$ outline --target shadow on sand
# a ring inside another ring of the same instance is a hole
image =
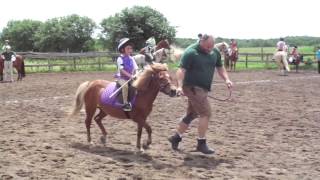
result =
[[[112,158],[114,160],[123,163],[130,164],[134,163],[143,164],[151,164],[154,168],[159,170],[169,168],[173,170],[182,166],[189,167],[195,167],[207,169],[214,169],[222,163],[229,164],[233,167],[233,163],[232,161],[212,156],[214,155],[204,155],[197,152],[188,152],[180,151],[174,153],[179,153],[179,157],[181,154],[183,159],[183,164],[170,164],[170,162],[166,162],[161,160],[146,153],[140,153],[128,150],[116,149],[112,147],[98,146],[92,146],[89,148],[88,144],[76,143],[72,143],[70,147],[89,153],[95,154],[100,156]]]

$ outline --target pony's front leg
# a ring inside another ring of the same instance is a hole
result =
[[[150,144],[152,143],[152,130],[149,124],[146,122],[144,126],[144,127],[146,130],[148,134],[148,138],[146,143],[143,144],[143,148],[146,149],[148,149]]]
[[[144,125],[142,123],[138,122],[137,137],[137,141],[136,145],[137,149],[139,152],[143,152],[144,151],[142,147],[141,146],[141,141],[142,129]]]
[[[22,79],[21,77],[23,76],[18,72],[17,82],[18,81]]]

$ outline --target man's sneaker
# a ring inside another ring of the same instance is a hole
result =
[[[198,139],[198,143],[197,148],[196,150],[205,154],[213,154],[214,152],[215,151],[211,149],[207,146],[206,141],[206,139]]]
[[[182,139],[179,135],[179,134],[176,133],[176,134],[168,138],[169,142],[171,142],[171,146],[173,150],[178,150],[179,141],[180,143]]]
[[[131,111],[132,109],[131,104],[129,103],[125,104],[124,104],[122,108],[124,112],[125,111]]]

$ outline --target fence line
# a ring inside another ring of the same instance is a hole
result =
[[[59,53],[53,52],[47,53],[25,52],[18,52],[17,54],[23,55],[26,59],[26,68],[46,68],[50,71],[52,71],[54,67],[71,67],[75,70],[82,66],[92,66],[96,67],[100,70],[102,70],[103,66],[108,65],[115,65],[115,60],[119,54],[114,52],[97,52],[75,53]],[[267,67],[274,62],[273,58],[273,53],[263,53],[263,51],[260,53],[239,53],[239,58],[238,62],[244,62],[247,69],[250,63],[265,63]],[[315,59],[315,54],[301,54],[306,58],[307,57]],[[28,60],[32,60],[41,62],[38,64],[28,64]],[[80,61],[85,60],[85,63]]]

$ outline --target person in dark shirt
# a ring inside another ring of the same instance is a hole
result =
[[[172,149],[177,150],[179,143],[182,139],[182,135],[188,128],[192,120],[199,117],[198,132],[198,142],[196,150],[206,154],[211,154],[215,151],[211,149],[207,146],[206,137],[205,137],[211,115],[211,108],[208,99],[208,93],[211,89],[212,82],[215,69],[216,69],[221,78],[225,81],[227,86],[231,89],[232,84],[222,63],[220,53],[214,46],[214,40],[213,36],[204,34],[199,41],[191,45],[187,48],[182,56],[179,69],[177,71],[177,78],[178,84],[177,93],[186,96],[188,99],[188,105],[185,116],[183,117],[176,130],[176,133],[168,139],[171,143]]]
[[[10,46],[6,46],[4,47],[5,51],[1,55],[4,60],[4,82],[13,82],[13,61],[15,61],[15,53],[11,51],[11,47]]]

